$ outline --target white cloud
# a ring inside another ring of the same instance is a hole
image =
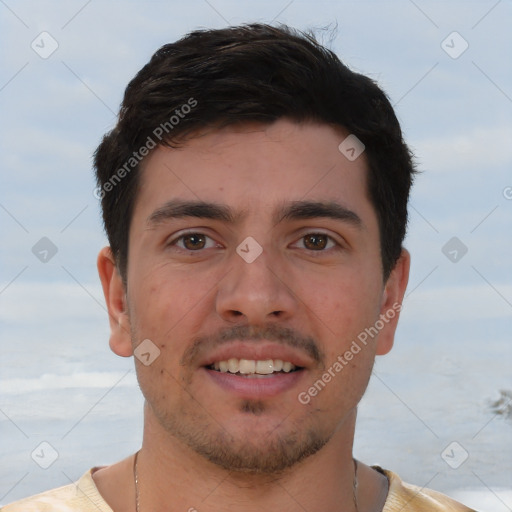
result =
[[[487,175],[492,168],[493,172],[498,168],[506,166],[510,167],[512,163],[512,126],[499,126],[473,127],[468,129],[461,127],[459,132],[451,136],[431,136],[421,140],[411,142],[420,157],[420,166],[431,172],[453,172],[457,170],[477,172]]]
[[[469,321],[489,320],[510,318],[512,307],[490,286],[485,283],[481,285],[465,285],[449,287],[438,287],[424,290],[420,288],[412,292],[404,303],[403,316],[410,325],[431,324],[437,322],[452,322],[453,328],[457,330],[457,325]],[[512,285],[498,284],[495,288],[512,303]]]
[[[134,388],[138,386],[134,371],[128,374],[125,372],[79,372],[71,374],[50,374],[46,373],[37,378],[21,378],[3,379],[0,382],[0,395],[19,395],[19,394],[45,390],[46,391],[76,388],[82,389],[99,388],[126,387]]]

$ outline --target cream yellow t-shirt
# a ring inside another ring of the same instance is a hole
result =
[[[100,494],[91,475],[98,468],[93,468],[84,474],[76,483],[55,489],[12,503],[1,508],[0,512],[113,512]],[[397,475],[390,471],[375,467],[388,477],[389,483],[389,492],[382,512],[477,512],[435,491],[404,483]]]

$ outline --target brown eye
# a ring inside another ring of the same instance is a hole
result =
[[[201,234],[193,233],[195,234],[189,234],[182,237],[184,247],[189,250],[194,250],[203,249],[206,244],[206,239],[207,237]]]
[[[177,237],[169,243],[169,246],[174,247],[186,252],[188,251],[193,252],[201,252],[211,249],[220,248],[220,245],[211,237],[201,232],[189,232]]]
[[[329,240],[329,236],[322,234],[309,234],[303,237],[305,247],[311,250],[322,250],[326,248]]]

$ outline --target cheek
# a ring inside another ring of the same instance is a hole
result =
[[[209,294],[217,281],[214,276],[207,276],[203,279],[186,272],[173,268],[168,264],[162,264],[152,269],[141,278],[134,280],[130,293],[132,299],[131,303],[136,323],[135,327],[139,334],[148,337],[153,336],[166,345],[174,337],[176,332],[183,330],[182,324],[187,323],[208,299]]]
[[[191,376],[190,370],[179,364],[184,352],[192,344],[194,338],[204,327],[204,320],[211,314],[212,302],[218,281],[213,272],[201,279],[196,276],[192,278],[190,273],[181,272],[169,265],[162,265],[146,273],[140,273],[144,276],[133,283],[129,294],[134,298],[130,302],[132,329],[137,342],[147,339],[151,340],[160,352],[158,358],[148,367],[138,363],[137,371],[139,382],[144,393],[156,400],[163,400],[175,395],[178,388],[186,386],[190,382]],[[165,392],[170,396],[164,397]]]
[[[346,342],[347,338],[355,337],[363,330],[374,323],[379,314],[381,298],[381,288],[377,281],[369,281],[354,273],[354,276],[350,276],[344,279],[331,278],[323,283],[317,283],[312,293],[308,294],[302,293],[304,303],[309,310],[312,322],[322,326],[325,333],[341,341]]]
[[[324,292],[315,294],[314,304],[310,303],[314,314],[309,315],[310,325],[316,325],[319,330],[315,333],[325,355],[325,368],[314,375],[313,384],[320,379],[329,381],[319,403],[337,403],[344,410],[355,406],[366,389],[375,358],[376,347],[375,340],[366,334],[365,329],[374,324],[379,314],[381,287],[378,279],[365,279],[364,274],[356,273],[343,279],[339,279],[337,285],[333,284],[333,280],[325,284]]]

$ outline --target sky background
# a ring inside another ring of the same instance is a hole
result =
[[[420,170],[411,196],[409,233],[405,244],[412,254],[411,278],[394,351],[377,362],[375,377],[361,406],[356,455],[368,463],[380,462],[412,482],[446,491],[462,487],[487,488],[495,511],[507,501],[500,490],[510,485],[512,450],[511,422],[493,414],[489,406],[502,389],[512,389],[512,286],[511,273],[512,251],[512,5],[510,1],[318,1],[284,0],[241,2],[220,0],[162,1],[75,1],[61,2],[0,0],[0,31],[3,51],[0,60],[0,229],[0,319],[1,325],[0,402],[0,503],[79,477],[89,466],[114,462],[137,449],[140,439],[142,401],[136,386],[132,361],[116,358],[108,350],[108,325],[95,263],[98,250],[105,244],[90,158],[102,135],[113,127],[125,86],[158,47],[198,28],[218,28],[245,22],[282,22],[303,30],[310,28],[354,70],[374,78],[389,95]],[[60,458],[47,471],[36,466],[29,455],[43,440],[56,447]],[[469,461],[456,470],[446,465],[439,453],[453,440],[468,448]],[[36,258],[37,247],[50,250],[46,262]],[[324,28],[338,24],[335,35]]]

